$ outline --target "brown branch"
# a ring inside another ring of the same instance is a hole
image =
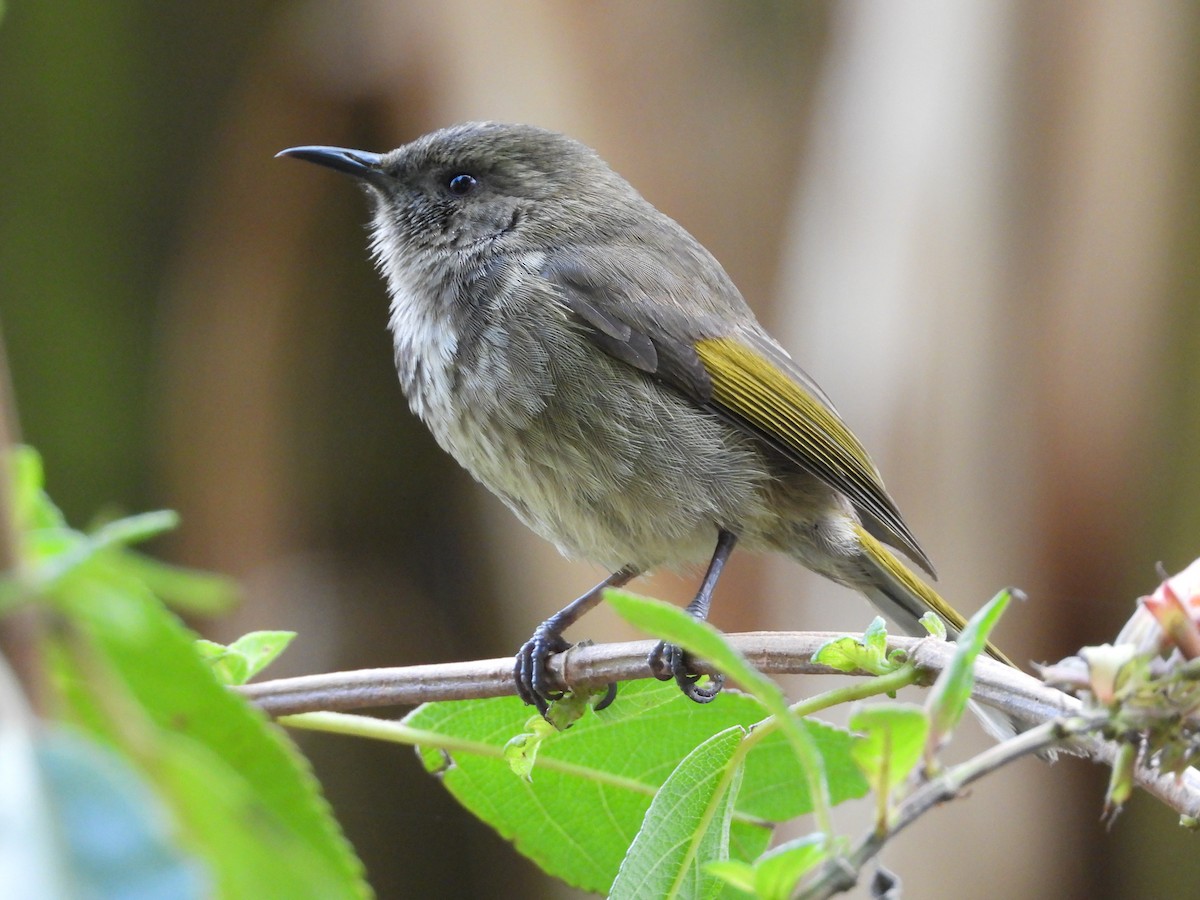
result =
[[[496,697],[515,694],[512,657],[496,659],[405,667],[359,670],[266,681],[238,689],[273,717],[320,710],[348,710],[371,707],[415,705],[427,701]],[[1078,711],[1078,701],[1017,670],[985,657],[977,661],[975,698],[1033,724]],[[577,646],[550,659],[548,670],[560,689],[596,687],[614,682],[652,677],[646,658],[654,641]],[[823,643],[840,635],[804,632],[754,632],[725,636],[755,667],[767,674],[839,674],[836,670],[812,662],[812,657]],[[905,649],[918,667],[936,677],[953,656],[955,644],[935,640],[897,636],[888,638],[889,649]],[[696,667],[706,672],[703,662]]]

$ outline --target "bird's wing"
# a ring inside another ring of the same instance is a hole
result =
[[[826,396],[780,347],[757,328],[739,327],[732,334],[710,313],[685,314],[648,301],[631,282],[597,277],[597,268],[560,258],[541,273],[553,285],[583,333],[604,352],[677,390],[686,397],[760,439],[849,498],[870,533],[900,549],[933,577],[933,567],[887,492],[877,470],[862,445],[841,420]]]

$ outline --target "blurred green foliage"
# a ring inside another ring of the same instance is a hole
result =
[[[28,771],[5,783],[10,795],[5,806],[22,821],[11,833],[31,835],[25,854],[7,842],[0,852],[5,861],[6,892],[15,885],[46,885],[50,896],[175,898],[207,895],[198,884],[212,884],[216,897],[363,897],[369,893],[359,861],[340,832],[305,761],[281,731],[224,686],[195,646],[194,636],[166,609],[129,545],[175,525],[174,515],[150,514],[110,522],[88,533],[71,528],[43,490],[40,458],[29,448],[17,448],[3,467],[14,474],[11,490],[16,566],[0,583],[9,613],[31,611],[40,634],[38,661],[25,675],[48,685],[51,715],[78,736],[48,745],[30,714],[10,715],[19,704],[14,691],[6,691],[6,725],[43,754],[46,781]],[[209,576],[195,576],[196,583],[181,592],[190,597],[229,589]],[[22,742],[3,742],[5,771],[18,771]],[[165,582],[178,587],[194,576],[177,568]],[[80,783],[91,786],[86,796],[75,789]]]

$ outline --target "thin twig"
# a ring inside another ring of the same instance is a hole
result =
[[[350,671],[275,680],[242,686],[239,690],[272,716],[314,711],[414,705],[424,702],[514,695],[512,658],[502,658],[467,662]],[[1078,711],[1078,701],[1024,673],[985,657],[977,661],[975,698],[1033,724]],[[619,681],[652,677],[646,658],[654,642],[640,641],[575,647],[550,659],[548,668],[557,687],[589,688]],[[803,632],[752,632],[725,636],[755,667],[767,674],[840,674],[836,670],[811,662],[816,651],[836,634]],[[948,664],[956,645],[936,640],[895,636],[888,639],[889,649],[904,649],[931,680]],[[702,661],[696,668],[707,671]]]
[[[821,877],[800,894],[801,900],[821,900],[854,887],[862,868],[877,855],[885,843],[933,807],[957,797],[965,787],[986,775],[1018,759],[1059,746],[1066,740],[1078,737],[1103,726],[1103,718],[1073,717],[1069,719],[1046,722],[1015,737],[989,748],[961,764],[947,769],[932,779],[921,784],[907,796],[891,816],[887,829],[882,832],[872,827],[849,855],[827,862]]]

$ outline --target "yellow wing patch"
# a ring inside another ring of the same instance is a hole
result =
[[[730,337],[697,341],[695,349],[711,379],[713,401],[740,419],[818,477],[847,495],[860,511],[869,515],[889,532],[893,543],[931,572],[930,564],[884,487],[877,470],[859,441],[832,411],[781,368],[751,348]]]

